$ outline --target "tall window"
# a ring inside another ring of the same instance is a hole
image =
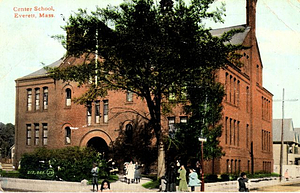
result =
[[[48,109],[48,87],[44,87],[43,90],[43,108],[44,110]]]
[[[70,127],[65,127],[65,142],[66,144],[70,144],[71,142],[71,131]]]
[[[225,117],[225,144],[229,143],[228,142],[228,117]]]
[[[246,148],[249,148],[249,142],[250,138],[249,131],[249,124],[247,124],[246,127]]]
[[[32,89],[27,89],[27,111],[31,111],[32,109]]]
[[[100,102],[98,99],[95,103],[95,123],[99,124],[100,122]]]
[[[133,93],[131,91],[127,91],[126,96],[126,101],[128,102],[132,102],[133,100]]]
[[[250,100],[250,93],[248,85],[246,88],[246,112],[249,112],[249,108],[250,104],[249,106]]]
[[[237,146],[239,146],[239,144],[240,138],[239,140],[240,136],[240,127],[239,129],[240,125],[240,121],[237,121]]]
[[[108,113],[109,109],[108,104],[108,100],[104,100],[103,103],[103,119],[104,123],[108,123]]]
[[[131,143],[133,138],[133,126],[131,124],[127,124],[125,128],[126,140],[126,142]]]
[[[35,90],[35,110],[39,110],[40,108],[40,90],[41,89],[37,88]]]
[[[225,97],[225,101],[228,101],[229,97],[229,88],[228,90],[229,84],[228,86],[229,82],[229,79],[228,81],[229,77],[229,76],[227,72],[226,71],[225,78],[225,93],[226,93]]]
[[[35,126],[35,131],[34,138],[35,136],[34,140],[34,143],[36,146],[39,145],[39,124],[34,124]]]
[[[72,89],[68,88],[65,90],[66,94],[66,106],[71,106],[71,90]]]
[[[169,131],[169,135],[172,139],[173,137],[174,139],[176,130],[175,125],[175,117],[168,117],[168,123]]]
[[[237,84],[237,106],[239,106],[240,98],[240,82],[238,79]]]
[[[234,78],[233,81],[233,104],[236,105],[236,78]]]
[[[89,101],[87,103],[87,124],[90,125],[91,125],[92,121],[92,103],[93,102]]]
[[[42,126],[42,143],[45,147],[47,145],[48,139],[48,127],[47,123],[43,123]]]
[[[26,126],[26,145],[31,145],[31,126],[32,125],[28,124]]]

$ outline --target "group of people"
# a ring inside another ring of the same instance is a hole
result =
[[[193,192],[197,186],[201,187],[201,183],[199,179],[198,180],[198,175],[195,170],[196,169],[190,168],[189,167],[188,182],[187,181],[187,172],[184,165],[181,165],[178,163],[177,167],[179,167],[178,170],[173,162],[172,162],[167,170],[166,175],[162,178],[163,180],[161,191],[171,192],[175,192],[176,190],[176,183],[178,179],[179,181],[178,191],[187,192],[189,192],[189,188],[187,187],[191,187],[191,191]]]
[[[97,163],[96,165],[94,162],[93,167],[91,170],[92,178],[93,191],[94,193],[96,189],[97,193],[99,191],[98,188],[98,180],[99,168],[97,167]],[[100,191],[101,192],[111,192],[110,188],[110,184],[108,180],[103,180],[101,184]]]
[[[141,171],[140,171],[143,165],[138,164],[138,162],[135,162],[135,164],[132,161],[124,163],[124,181],[129,184],[132,183],[140,183],[141,175]]]

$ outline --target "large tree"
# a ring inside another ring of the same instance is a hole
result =
[[[10,148],[12,147],[14,143],[15,129],[14,125],[10,123],[6,124],[4,124],[0,122],[0,153],[1,157],[0,158],[9,158],[10,156]]]
[[[192,0],[187,4],[183,1],[162,0],[157,4],[152,0],[129,0],[115,7],[109,6],[103,9],[99,8],[94,12],[89,13],[84,9],[69,18],[64,28],[67,32],[67,38],[65,42],[67,50],[66,56],[84,56],[96,55],[103,59],[96,62],[90,61],[80,65],[63,68],[57,68],[49,71],[53,78],[68,81],[77,81],[80,85],[89,84],[89,90],[77,101],[82,103],[100,96],[104,96],[108,90],[123,90],[130,91],[146,101],[150,116],[150,124],[155,134],[158,151],[158,176],[164,175],[165,166],[164,157],[163,133],[161,125],[162,107],[168,100],[170,88],[173,88],[171,92],[178,95],[188,85],[197,85],[202,76],[214,69],[222,68],[226,64],[234,62],[237,58],[234,51],[239,47],[225,44],[232,36],[232,32],[219,38],[212,36],[207,28],[206,30],[201,20],[211,18],[221,21],[221,10],[209,12],[208,10],[213,0]],[[95,77],[94,82],[90,83],[91,77]]]

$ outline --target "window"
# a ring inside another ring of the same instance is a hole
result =
[[[27,89],[27,111],[31,111],[32,109],[32,89]]]
[[[236,145],[236,120],[234,120],[233,123],[233,145]]]
[[[95,123],[99,124],[100,122],[100,102],[98,99],[95,103]]]
[[[65,142],[66,144],[70,144],[71,142],[71,131],[70,127],[65,127]]]
[[[168,121],[169,133],[170,138],[174,138],[175,136],[176,131],[175,124],[175,117],[168,117]]]
[[[239,139],[240,141],[239,136],[240,138],[239,134],[240,136],[240,130],[239,132],[240,128],[239,129],[240,125],[240,121],[237,121],[237,146],[239,146]]]
[[[43,109],[46,110],[48,109],[48,87],[44,87],[43,90]]]
[[[187,116],[181,116],[180,119],[180,123],[187,123]]]
[[[133,93],[131,91],[127,91],[126,96],[126,101],[128,102],[132,102],[133,100]]]
[[[225,117],[225,144],[229,143],[228,142],[228,117]]]
[[[43,123],[42,126],[42,143],[45,147],[47,145],[48,139],[48,127],[47,123]]]
[[[228,87],[230,86],[228,84],[229,80],[228,82],[229,76],[227,72],[226,71],[225,78],[225,93],[226,93],[225,97],[225,101],[228,101],[229,95],[229,91]]]
[[[28,124],[26,126],[26,145],[31,145],[31,126],[32,125]]]
[[[232,122],[233,122],[231,118],[230,117],[229,128],[229,140],[230,146],[232,143]]]
[[[246,112],[249,113],[250,108],[249,110],[250,97],[250,93],[248,85],[246,88]]]
[[[239,106],[240,98],[240,82],[238,79],[237,84],[237,106]]]
[[[40,90],[41,89],[37,88],[35,90],[35,110],[39,110],[40,108]]]
[[[249,138],[250,140],[249,133],[249,124],[247,124],[246,127],[246,148],[250,149],[249,148]]]
[[[233,81],[233,104],[236,105],[236,89],[237,91],[236,86],[236,81],[237,83],[236,78],[234,78]]]
[[[92,121],[92,103],[93,102],[89,101],[87,103],[87,124],[90,125],[91,125]]]
[[[133,134],[133,126],[131,124],[127,124],[125,128],[126,140],[126,142],[131,143],[132,142]]]
[[[103,107],[103,119],[104,123],[108,123],[108,110],[109,112],[108,104],[108,100],[104,100],[103,103],[104,104]]]
[[[226,162],[226,173],[229,173],[230,166],[229,163],[229,159],[227,159]]]
[[[35,126],[34,140],[34,144],[37,146],[39,145],[39,124],[34,124]]]
[[[68,88],[64,91],[66,91],[66,106],[71,106],[71,90],[72,89]]]

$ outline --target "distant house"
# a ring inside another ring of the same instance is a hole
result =
[[[292,119],[284,119],[283,122],[283,143],[284,141],[283,150],[283,160],[282,164],[285,165],[300,165],[300,153],[299,149],[300,141],[300,128],[294,128]],[[274,165],[280,165],[281,140],[282,119],[273,119],[273,151]]]

